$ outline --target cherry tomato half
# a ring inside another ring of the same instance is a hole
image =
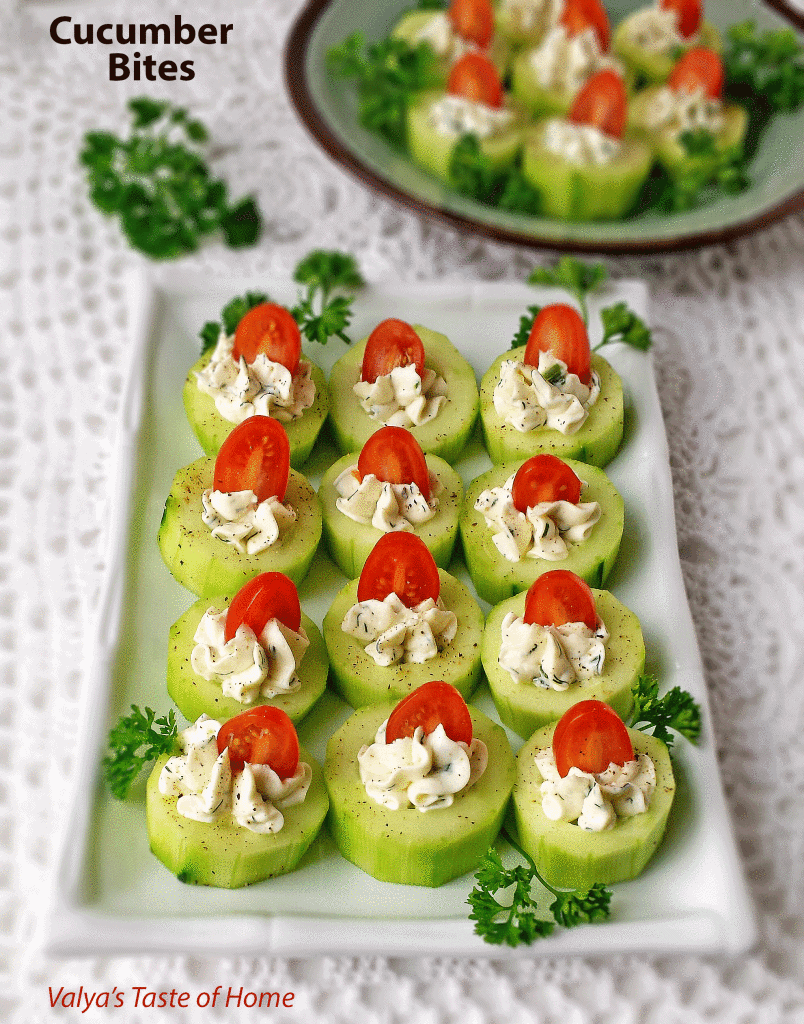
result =
[[[301,622],[301,609],[296,586],[287,576],[279,572],[264,572],[248,582],[239,590],[230,603],[226,618],[224,634],[225,641],[231,640],[241,624],[247,624],[258,638],[269,620],[275,618],[282,622],[289,629],[298,632]]]
[[[534,320],[529,336],[524,357],[525,363],[534,366],[538,366],[540,352],[550,352],[553,356],[566,364],[568,372],[576,374],[583,384],[591,384],[591,352],[586,328],[582,319],[574,308],[565,304],[553,304],[542,308]]]
[[[413,607],[429,598],[437,600],[440,590],[440,577],[432,555],[424,542],[416,534],[405,532],[392,532],[382,536],[377,542],[365,562],[359,579],[357,595],[358,603],[372,599],[383,600],[393,591],[407,607]]]
[[[693,48],[681,57],[673,69],[667,83],[672,91],[693,93],[702,88],[704,95],[711,99],[721,98],[724,80],[724,72],[722,63],[718,55],[711,50],[704,48]]]
[[[218,733],[217,742],[219,755],[228,746],[231,766],[234,773],[242,771],[244,763],[269,765],[282,780],[293,776],[298,766],[299,758],[299,747],[297,733],[289,716],[277,706],[261,705],[236,716],[222,725]]]
[[[275,419],[262,415],[254,415],[235,427],[223,442],[216,459],[214,473],[214,489],[227,493],[251,489],[260,501],[275,495],[281,502],[284,498],[289,476],[290,450],[288,438],[283,426]]]
[[[472,721],[467,705],[459,691],[451,684],[441,681],[431,681],[421,685],[398,703],[389,718],[386,728],[386,742],[390,743],[401,737],[411,737],[417,727],[422,726],[426,735],[434,731],[440,723],[448,737],[455,742],[472,743]]]
[[[424,349],[420,338],[409,324],[399,319],[391,318],[380,322],[369,335],[364,353],[361,371],[361,380],[371,383],[375,382],[377,377],[389,374],[393,368],[415,364],[417,373],[422,377],[424,370]]]
[[[633,746],[624,723],[610,706],[598,700],[587,700],[570,707],[555,727],[552,746],[559,775],[565,778],[572,766],[587,772],[595,774],[605,771],[610,763],[622,765],[634,758]]]
[[[550,502],[562,500],[577,504],[580,499],[581,481],[569,466],[559,458],[551,454],[539,454],[530,458],[520,467],[515,476],[512,487],[512,495],[514,506],[523,513],[542,502]]]
[[[621,77],[611,69],[604,69],[591,76],[575,97],[567,119],[573,123],[594,127],[607,136],[622,139],[626,121],[627,98],[625,86]]]
[[[466,54],[457,61],[451,70],[447,85],[447,93],[494,108],[502,107],[503,100],[503,87],[495,65],[480,52],[473,51]]]
[[[684,38],[688,38],[697,33],[701,26],[703,14],[701,0],[660,0],[660,8],[664,10],[672,10],[676,12],[676,19],[679,32]]]
[[[368,438],[363,447],[358,460],[358,471],[361,479],[371,473],[379,480],[399,484],[415,483],[426,500],[430,501],[430,490],[429,475],[424,454],[418,442],[411,432],[403,427],[387,425],[378,430]]]
[[[608,52],[610,43],[610,26],[608,16],[600,0],[567,0],[559,21],[565,28],[569,37],[573,37],[580,34],[591,26],[597,37],[601,52]]]
[[[535,623],[545,626],[560,626],[567,623],[582,622],[594,631],[597,624],[597,616],[594,597],[590,588],[586,582],[570,570],[559,569],[546,572],[536,579],[527,592],[524,616],[525,623]]]
[[[453,0],[448,12],[449,19],[455,32],[465,40],[473,42],[481,48],[487,47],[492,37],[494,26],[494,18],[492,6],[489,0]]]
[[[271,303],[263,303],[251,309],[241,320],[236,329],[232,357],[238,362],[241,356],[251,365],[259,354],[263,352],[271,361],[281,363],[293,374],[297,373],[301,349],[301,334],[296,321],[288,310],[281,306]]]

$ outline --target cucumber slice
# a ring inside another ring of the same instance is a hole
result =
[[[403,39],[414,47],[417,43],[416,36],[437,13],[444,13],[431,10],[412,10],[403,15],[391,31],[391,37]],[[507,42],[503,37],[495,35],[489,46],[484,52],[496,67],[501,78],[505,75],[510,59],[510,48]],[[448,58],[436,56],[435,72],[446,86],[452,63]]]
[[[316,836],[326,816],[329,802],[321,768],[305,749],[300,749],[300,760],[312,766],[313,778],[304,801],[283,811],[285,820],[282,830],[273,834],[254,833],[231,820],[208,823],[185,818],[176,811],[176,798],[163,797],[158,788],[159,775],[169,755],[164,755],[157,761],[148,779],[146,797],[146,818],[150,847],[155,856],[182,882],[232,889],[251,884],[294,870]]]
[[[202,520],[202,492],[213,483],[214,458],[202,457],[177,472],[165,506],[158,534],[158,542],[163,559],[176,580],[199,597],[211,598],[221,594],[233,595],[244,583],[265,570],[284,572],[298,585],[307,573],[321,536],[322,518],[317,496],[306,478],[294,470],[290,471],[285,500],[296,511],[297,519],[284,527],[277,542],[265,551],[255,555],[240,554],[233,546],[212,537],[210,530]]]
[[[629,107],[628,119],[629,128],[635,136],[644,139],[652,148],[655,156],[672,178],[681,178],[692,175],[705,181],[716,171],[724,154],[731,154],[737,157],[741,154],[748,123],[747,110],[735,104],[725,104],[723,108],[724,126],[714,137],[715,153],[690,155],[676,136],[668,129],[656,130],[648,126],[648,111],[655,95],[663,87],[653,86],[636,94]]]
[[[425,352],[425,365],[445,379],[447,386],[447,401],[434,419],[427,423],[410,428],[425,453],[435,454],[450,463],[454,462],[466,444],[477,416],[478,406],[477,384],[473,369],[447,337],[420,325],[413,325],[422,341]],[[362,408],[352,388],[360,377],[366,338],[347,351],[336,363],[330,375],[330,422],[338,448],[344,454],[360,451],[368,437],[383,425],[380,421],[372,419]]]
[[[588,832],[569,822],[548,820],[542,813],[540,787],[543,780],[533,759],[536,750],[551,745],[555,723],[536,732],[517,755],[517,778],[513,793],[513,806],[521,845],[534,860],[540,873],[554,886],[586,890],[598,881],[606,885],[634,878],[641,873],[661,842],[673,801],[675,784],[671,762],[666,746],[660,741],[640,731],[628,730],[635,752],[648,754],[655,764],[657,783],[649,809],[642,814],[618,820],[613,828],[600,832]]]
[[[196,375],[210,362],[212,350],[199,359],[189,371],[183,390],[183,402],[189,422],[205,454],[214,457],[235,425],[223,417],[216,408],[213,398],[198,388]],[[283,423],[290,443],[290,461],[293,468],[300,468],[308,457],[326,418],[329,404],[327,384],[322,370],[308,359],[311,365],[311,375],[315,383],[316,393],[314,403],[298,419]]]
[[[576,164],[546,149],[543,142],[547,121],[541,121],[525,136],[522,169],[524,177],[541,193],[541,208],[546,215],[567,221],[617,220],[625,216],[638,200],[643,185],[649,174],[653,159],[650,146],[641,140],[622,139],[620,152],[607,164]]]
[[[380,668],[356,640],[342,631],[341,625],[348,609],[357,602],[358,580],[353,580],[338,594],[324,619],[323,633],[330,660],[332,686],[351,706],[357,708],[389,700],[397,701],[427,681],[437,679],[454,684],[466,701],[470,698],[480,679],[480,646],[483,629],[483,615],[476,601],[464,584],[440,568],[441,597],[446,608],[455,612],[458,619],[457,633],[451,644],[432,659],[421,664],[400,664]]]
[[[206,680],[192,669],[190,658],[195,645],[194,634],[202,617],[210,607],[221,609],[229,605],[232,596],[219,595],[211,599],[203,598],[195,602],[171,627],[169,635],[167,670],[167,690],[186,720],[193,722],[203,713],[220,722],[226,721],[247,709],[262,704],[271,704],[285,711],[294,723],[299,723],[325,691],[328,672],[328,660],[322,636],[317,627],[307,615],[302,612],[302,624],[310,643],[298,668],[301,687],[294,692],[261,699],[246,705],[223,693],[219,680]]]
[[[517,54],[512,62],[511,92],[513,97],[528,110],[534,118],[550,115],[566,115],[569,111],[576,93],[570,90],[546,87],[541,84],[531,62],[532,48]]]
[[[624,506],[622,498],[602,470],[573,460],[564,460],[586,484],[582,493],[582,502],[597,501],[601,507],[601,516],[587,540],[580,544],[571,544],[567,558],[558,561],[527,557],[517,562],[510,562],[502,556],[493,543],[493,533],[481,512],[475,510],[475,502],[482,491],[501,486],[520,466],[522,462],[498,464],[476,479],[468,489],[459,523],[465,560],[475,589],[482,599],[494,605],[529,587],[537,577],[549,570],[559,568],[572,570],[593,586],[601,586],[614,565],[622,537],[624,522]]]
[[[514,780],[514,760],[504,730],[474,708],[470,708],[474,736],[488,745],[489,759],[486,771],[472,787],[457,795],[451,807],[422,812],[414,808],[392,811],[369,799],[360,780],[357,753],[363,745],[372,743],[377,729],[393,710],[393,702],[357,710],[328,741],[324,772],[330,799],[328,824],[342,856],[378,880],[410,885],[438,886],[475,868],[498,834]]]
[[[433,104],[445,96],[443,92],[429,91],[422,94],[407,108],[407,138],[409,151],[414,162],[449,184],[452,155],[460,137],[441,133],[431,122],[430,112]],[[503,171],[514,163],[522,144],[522,118],[518,113],[510,127],[496,135],[479,139],[480,151],[490,162],[494,171]]]
[[[332,558],[344,574],[351,579],[358,577],[371,550],[383,532],[369,524],[355,522],[338,510],[336,503],[338,495],[334,485],[340,474],[358,462],[359,453],[353,453],[340,458],[324,475],[318,492],[323,514],[323,533]],[[432,455],[425,455],[429,471],[436,473],[444,488],[439,496],[439,504],[434,518],[416,526],[413,532],[424,541],[439,566],[446,568],[450,561],[458,531],[458,515],[463,499],[463,485],[460,477],[444,460]]]
[[[525,346],[504,353],[496,359],[482,379],[480,393],[480,411],[486,449],[493,462],[522,461],[537,453],[546,452],[562,458],[569,458],[603,468],[616,454],[622,440],[624,420],[622,383],[615,371],[601,356],[593,353],[591,365],[601,379],[601,393],[589,412],[588,418],[575,434],[565,435],[551,428],[541,427],[527,433],[517,431],[500,417],[494,408],[493,391],[499,379],[501,363],[506,359],[524,359]]]
[[[636,615],[607,591],[593,589],[596,607],[610,634],[607,643],[603,674],[579,681],[560,691],[514,681],[498,662],[501,639],[502,620],[510,610],[520,616],[524,613],[526,593],[521,593],[499,604],[489,614],[482,642],[482,663],[501,722],[524,738],[531,736],[535,730],[559,719],[569,707],[582,700],[597,699],[609,704],[623,718],[627,718],[633,709],[632,686],[644,669],[645,649],[640,623]]]
[[[629,16],[617,25],[612,35],[611,50],[621,60],[627,71],[630,81],[638,83],[661,84],[667,80],[679,58],[691,48],[701,46],[722,53],[722,40],[718,29],[710,23],[703,22],[700,29],[699,37],[694,41],[673,48],[672,53],[664,53],[646,50],[633,40],[629,25],[633,16]]]
[[[533,24],[528,24],[524,17],[536,7],[535,3],[521,6],[512,4],[506,5],[500,2],[494,3],[494,14],[495,34],[515,48],[538,46],[550,26],[548,17],[551,5],[549,0],[545,0],[538,12],[534,11]]]

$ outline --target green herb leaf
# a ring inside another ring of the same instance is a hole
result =
[[[513,840],[508,840],[527,863],[506,869],[497,851],[492,847],[482,859],[475,876],[477,884],[466,901],[472,909],[469,918],[475,922],[475,932],[490,943],[513,946],[532,943],[536,938],[550,935],[557,924],[567,928],[608,918],[611,891],[598,882],[588,891],[563,890],[555,888],[544,880],[531,857]],[[540,882],[555,898],[550,908],[554,921],[544,920],[538,916],[538,905],[532,894],[534,882]],[[497,892],[510,889],[510,901],[501,902],[496,899]]]
[[[690,693],[678,687],[673,688],[660,698],[658,694],[658,681],[654,675],[642,674],[632,688],[634,708],[631,718],[631,726],[646,732],[651,729],[654,736],[663,741],[669,749],[673,743],[672,729],[692,742],[696,742],[700,736],[701,726],[701,715],[700,708]]]
[[[87,168],[90,200],[105,214],[119,217],[122,230],[132,246],[152,258],[163,259],[182,255],[196,250],[204,236],[220,230],[228,244],[234,247],[253,244],[261,231],[261,220],[253,199],[248,198],[229,206],[225,183],[212,177],[199,147],[207,140],[207,131],[201,122],[190,118],[185,109],[144,97],[129,100],[132,122],[130,138],[120,139],[108,132],[88,132],[79,160]]]
[[[612,306],[603,308],[600,312],[604,330],[603,340],[595,347],[595,351],[606,344],[617,341],[622,342],[642,351],[647,351],[652,342],[651,332],[644,322],[625,302],[621,301]]]
[[[306,291],[300,294],[298,303],[291,311],[304,337],[324,345],[331,336],[337,336],[349,344],[350,340],[344,332],[351,321],[352,311],[352,298],[342,295],[331,296],[334,291],[355,291],[365,284],[356,260],[351,254],[338,251],[315,250],[299,262],[294,273],[294,280],[306,286]]]
[[[527,306],[527,313],[521,316],[519,322],[519,327],[512,340],[511,349],[517,348],[527,344],[534,321],[540,311],[541,307],[535,305]]]
[[[804,49],[792,27],[758,32],[754,20],[748,20],[731,26],[727,32],[727,46],[723,59],[727,93],[735,98],[760,97],[768,106],[771,112],[788,112],[798,109],[804,101]]]
[[[527,279],[530,284],[562,288],[575,297],[579,304],[584,321],[588,326],[588,312],[586,298],[589,293],[597,289],[607,280],[608,275],[604,264],[587,264],[572,256],[563,256],[552,269],[540,267],[535,268]]]
[[[109,752],[103,759],[104,776],[113,796],[118,799],[124,799],[138,774],[143,767],[163,754],[173,751],[177,734],[177,726],[173,710],[166,715],[156,720],[154,711],[146,707],[144,713],[136,705],[132,705],[130,714],[121,718],[117,724],[110,732],[108,739]]]

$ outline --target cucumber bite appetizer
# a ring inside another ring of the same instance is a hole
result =
[[[619,377],[604,358],[591,353],[585,324],[573,307],[562,303],[543,307],[533,322],[526,346],[516,348],[500,356],[483,376],[480,393],[481,418],[486,449],[494,463],[525,459],[534,454],[545,452],[603,467],[614,457],[622,440],[624,417],[622,384]]]
[[[674,67],[665,85],[649,87],[634,96],[629,109],[629,124],[634,133],[645,139],[653,149],[656,158],[672,178],[691,179],[701,182],[709,181],[722,165],[726,154],[737,160],[741,156],[748,122],[747,110],[736,104],[723,102],[724,69],[719,56],[710,49],[696,48],[686,53]]]
[[[368,337],[347,351],[336,363],[330,376],[331,409],[330,421],[337,445],[343,454],[360,451],[370,435],[386,424],[406,427],[412,432],[424,452],[437,455],[452,463],[463,449],[476,419],[478,408],[477,385],[473,369],[452,343],[443,335],[418,325],[412,326],[401,320],[393,318],[381,322]]]
[[[326,649],[319,629],[301,609],[295,583],[282,573],[264,572],[244,585],[232,599],[226,595],[197,601],[170,628],[167,669],[167,690],[188,722],[205,714],[220,721],[233,717],[250,705],[269,704],[280,708],[297,724],[325,691],[328,669]]]
[[[569,221],[619,219],[629,212],[637,201],[652,166],[653,156],[650,146],[642,140],[623,138],[626,121],[627,96],[625,86],[619,74],[609,69],[594,74],[576,96],[567,117],[553,116],[539,122],[525,134],[522,167],[523,175],[540,193],[542,210],[550,216]]]
[[[507,42],[516,50],[536,46],[544,37],[548,30],[557,24],[565,6],[564,0],[495,0],[494,9],[495,34]]]
[[[633,708],[632,687],[644,668],[645,646],[638,618],[609,592],[591,588],[570,570],[556,569],[541,575],[527,591],[503,602],[491,611],[482,637],[482,663],[500,719],[518,735],[528,738],[536,729],[561,717],[573,705],[592,696],[610,705],[625,718]]]
[[[454,685],[467,700],[479,683],[483,614],[469,591],[461,582],[437,566],[425,543],[413,533],[397,532],[383,535],[367,559],[359,579],[351,582],[337,596],[324,619],[323,633],[329,655],[333,688],[354,707],[405,697],[435,675]]]
[[[183,389],[183,399],[188,419],[205,453],[214,457],[233,427],[255,414],[273,416],[285,426],[290,446],[290,463],[296,469],[306,461],[327,415],[328,401],[326,381],[320,368],[309,360],[301,358],[301,334],[295,319],[285,307],[264,301],[246,312],[231,335],[222,326],[216,344],[203,354],[190,370]]]
[[[356,711],[329,740],[324,771],[330,798],[329,828],[343,857],[379,880],[410,885],[438,886],[475,868],[497,836],[514,782],[514,759],[503,729],[477,710],[468,708],[455,688],[438,680],[430,681],[395,706],[387,703]]]
[[[469,487],[460,520],[460,526],[464,555],[474,587],[481,598],[494,605],[529,587],[538,576],[558,566],[571,570],[596,587],[602,586],[617,557],[624,527],[624,505],[620,495],[602,470],[573,460],[563,460],[549,454],[539,454],[520,464],[503,463],[482,474]]]
[[[306,478],[289,467],[289,442],[282,424],[270,417],[256,414],[237,426],[227,437],[215,461],[205,456],[177,472],[167,501],[157,537],[164,561],[177,581],[201,598],[235,593],[245,582],[264,571],[282,572],[298,584],[306,575],[320,539],[323,522],[317,496]]]
[[[676,787],[667,747],[659,739],[627,727],[609,706],[593,699],[576,704],[557,722],[538,730],[518,753],[513,804],[520,843],[549,883],[568,888],[589,889],[594,883],[610,884],[631,879],[640,874],[662,840]]]
[[[328,798],[320,767],[299,745],[294,725],[281,709],[264,705],[244,712],[223,724],[204,715],[178,735],[176,754],[160,756],[148,779],[146,797],[147,830],[153,854],[183,882],[227,888],[237,888],[294,870],[320,829],[328,810]]]
[[[491,169],[498,172],[510,167],[516,159],[521,148],[524,119],[521,112],[507,102],[500,77],[493,63],[480,52],[471,52],[462,57],[453,67],[448,80],[446,92],[426,91],[408,107],[407,134],[409,152],[414,162],[449,184],[453,153],[461,138],[470,134],[477,139],[481,155],[489,160]]]
[[[701,46],[719,52],[721,45],[720,34],[714,26],[704,20],[702,0],[658,0],[654,5],[641,8],[625,18],[616,28],[612,40],[612,49],[625,66],[633,84],[662,84],[668,79],[679,56],[693,48]]]
[[[460,477],[444,460],[432,455],[425,456],[415,437],[404,427],[384,426],[370,436],[359,453],[344,456],[326,471],[318,492],[322,507],[324,536],[333,559],[348,578],[357,577],[376,542],[383,534],[398,531],[413,532],[424,540],[437,565],[446,568],[450,562],[458,528],[458,515],[463,498],[463,485]]]

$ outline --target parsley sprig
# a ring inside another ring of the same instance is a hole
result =
[[[449,178],[451,186],[459,193],[475,200],[507,211],[536,216],[540,208],[540,193],[524,179],[518,163],[503,169],[496,168],[482,151],[478,138],[472,134],[466,134],[460,138],[454,147],[449,166]]]
[[[607,280],[608,274],[604,265],[599,263],[588,264],[571,256],[563,256],[553,268],[535,267],[526,281],[530,284],[561,288],[573,295],[578,302],[584,322],[588,325],[587,295],[601,287]]]
[[[540,874],[534,861],[514,840],[509,838],[510,843],[526,863],[510,868],[505,868],[498,852],[493,847],[485,854],[475,875],[477,884],[466,901],[472,908],[469,918],[475,922],[474,932],[491,944],[515,946],[522,943],[531,944],[535,939],[550,935],[557,924],[566,928],[607,919],[610,912],[611,891],[600,883],[596,883],[588,890],[566,890],[554,888]],[[549,908],[554,920],[548,920],[539,916],[538,900],[533,896],[533,886],[538,882],[555,897]],[[501,902],[496,897],[497,893],[512,888],[509,901]]]
[[[221,231],[227,244],[233,248],[255,244],[261,230],[261,217],[254,201],[250,196],[230,205],[226,183],[212,176],[203,155],[209,132],[200,121],[191,117],[186,109],[144,97],[129,100],[132,121],[130,137],[122,140],[110,132],[92,131],[85,135],[80,161],[87,168],[91,201],[105,214],[119,217],[123,232],[134,248],[155,259],[173,258],[196,250],[204,236]]]
[[[655,737],[661,740],[670,750],[674,741],[671,729],[694,743],[698,740],[701,730],[701,712],[699,706],[690,693],[677,686],[668,691],[662,698],[658,697],[658,681],[655,676],[648,674],[641,674],[632,688],[634,707],[630,722],[631,727],[646,732],[650,729]]]
[[[741,100],[760,97],[775,112],[789,112],[798,108],[804,101],[804,49],[792,27],[758,32],[755,21],[747,20],[730,27],[727,32],[728,45],[723,60],[727,93]]]
[[[243,296],[235,297],[224,306],[221,313],[221,322],[211,321],[206,322],[199,334],[203,344],[202,353],[216,346],[222,329],[228,335],[232,335],[243,318],[251,309],[263,303],[271,301],[267,294],[259,292],[248,292]]]
[[[642,351],[647,351],[651,344],[652,340],[651,332],[644,322],[623,300],[611,306],[601,309],[601,316],[604,332],[602,340],[594,347],[595,352],[604,345],[617,341],[622,342]]]
[[[136,705],[132,705],[131,712],[121,718],[109,733],[108,742],[109,751],[103,760],[104,776],[112,794],[118,799],[124,799],[141,769],[148,763],[155,760],[164,753],[169,753],[174,749],[177,727],[173,710],[169,711],[167,715],[157,719],[153,710],[147,707],[143,711]]]
[[[353,292],[364,286],[365,282],[359,270],[357,262],[352,255],[338,251],[315,250],[299,262],[294,273],[294,281],[305,286],[306,290],[299,298],[299,302],[291,311],[298,323],[303,336],[310,340],[324,345],[331,336],[336,336],[349,344],[349,339],[344,332],[352,319],[351,296],[333,294],[336,290]]]

